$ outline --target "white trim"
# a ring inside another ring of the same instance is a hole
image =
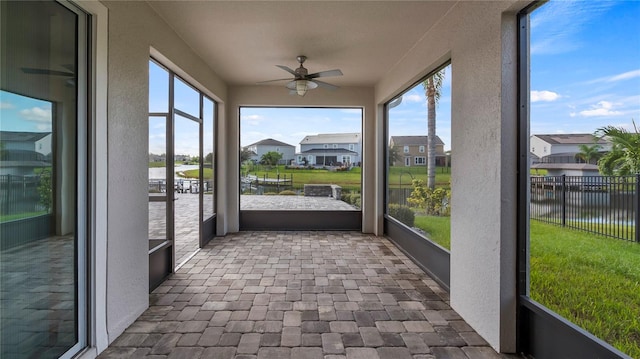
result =
[[[90,295],[89,299],[91,311],[89,315],[90,321],[88,351],[81,356],[91,357],[101,352],[107,348],[109,343],[106,312],[107,304],[106,298],[107,276],[107,257],[108,221],[107,214],[108,180],[107,115],[108,66],[108,9],[98,1],[79,0],[75,3],[91,16],[90,23],[91,27],[92,47],[89,52],[92,69],[92,100],[93,117],[92,122],[93,128],[92,135],[92,147],[90,151],[92,166],[90,170],[90,178],[92,182],[92,191],[91,195],[94,206],[91,220],[92,228],[91,236],[90,269]]]

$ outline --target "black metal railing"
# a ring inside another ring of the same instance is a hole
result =
[[[38,212],[46,209],[41,203],[41,199],[38,190],[40,183],[40,178],[36,176],[6,175],[0,175],[0,213],[5,216],[10,215],[17,215],[23,213]]]
[[[640,213],[640,175],[630,176],[562,176],[531,177],[531,187],[530,218],[536,220],[568,227],[615,238],[631,241],[640,242],[640,234],[638,228]]]

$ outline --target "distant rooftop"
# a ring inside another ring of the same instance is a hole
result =
[[[360,141],[361,135],[360,133],[334,133],[330,134],[325,134],[309,135],[304,138],[299,144],[315,144],[336,143],[334,144],[343,143],[356,143]]]
[[[428,136],[391,136],[391,141],[394,145],[398,146],[421,145],[427,146]],[[444,145],[444,142],[436,135],[436,145]]]
[[[286,143],[270,138],[268,138],[249,145],[244,147],[258,146],[256,145],[271,146],[281,146],[296,147],[294,146]]]
[[[537,137],[546,142],[550,144],[601,144],[601,145],[610,143],[605,139],[601,138],[599,139],[591,134],[538,134],[536,135],[532,135],[532,137]]]
[[[34,142],[39,140],[51,134],[51,132],[22,132],[4,131],[0,131],[0,141],[25,142]]]

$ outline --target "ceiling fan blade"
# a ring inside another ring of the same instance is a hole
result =
[[[339,88],[338,86],[327,83],[322,81],[317,80],[313,79],[315,80],[310,80],[315,83],[319,86],[329,90],[335,90]]]
[[[282,78],[284,79],[279,79],[263,81],[258,82],[255,84],[261,84],[280,81],[286,81],[284,80],[290,81],[294,79],[290,78]]]
[[[295,76],[296,76],[296,75],[295,71],[288,67],[283,65],[275,65],[278,67],[290,73]]]
[[[306,77],[311,79],[321,77],[339,76],[343,75],[342,71],[338,69],[334,69],[334,70],[323,71],[311,74],[310,74]]]
[[[48,69],[30,68],[21,68],[23,72],[29,74],[48,75],[61,76],[65,76],[74,77],[75,75],[74,73],[62,71]]]

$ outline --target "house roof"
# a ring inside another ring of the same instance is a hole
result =
[[[326,149],[312,149],[301,152],[301,154],[336,154],[340,153],[341,154],[345,154],[358,155],[358,153],[356,152],[341,148],[330,148]]]
[[[51,134],[51,132],[22,132],[4,131],[0,131],[0,141],[25,142],[35,142]]]
[[[536,137],[550,144],[570,144],[574,145],[585,144],[589,145],[594,144],[607,144],[609,143],[606,139],[602,138],[599,139],[593,136],[593,134],[538,134],[531,137]]]
[[[296,147],[294,146],[286,143],[270,138],[269,138],[254,143],[244,147],[259,146],[259,145],[266,146],[283,146]]]
[[[325,134],[309,135],[304,138],[299,144],[322,144],[355,143],[359,142],[361,137],[361,133],[331,133],[329,134]]]
[[[419,145],[427,145],[428,136],[391,136],[391,143],[398,146]],[[436,135],[436,145],[444,145],[444,142]]]

